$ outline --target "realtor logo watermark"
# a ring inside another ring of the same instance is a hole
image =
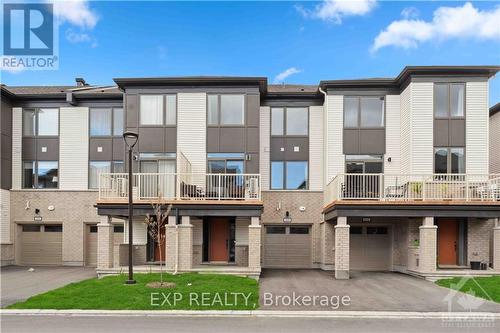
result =
[[[58,41],[57,26],[54,17],[54,5],[51,3],[30,3],[13,2],[9,3],[3,3],[1,16],[3,20],[2,44],[3,46],[1,64],[1,69],[13,71],[24,70],[53,70],[58,69]]]
[[[186,302],[186,300],[190,307],[202,307],[211,308],[216,306],[219,307],[234,307],[243,306],[247,307],[251,306],[255,308],[258,304],[250,304],[252,293],[233,292],[215,293],[211,293],[207,292],[199,293],[192,292],[187,294],[186,295],[178,292],[171,292],[167,293],[161,292],[150,293],[150,306],[170,308],[174,308],[179,304]]]

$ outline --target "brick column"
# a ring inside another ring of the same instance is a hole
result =
[[[321,269],[326,270],[334,270],[334,262],[335,246],[334,241],[335,233],[334,224],[324,221],[321,225],[322,229],[322,252]]]
[[[347,217],[337,217],[337,225],[334,226],[335,232],[335,279],[349,279],[349,259],[350,261],[349,252],[349,233],[350,227],[347,223]]]
[[[177,235],[176,216],[168,216],[168,224],[165,226],[166,230],[166,241],[165,252],[166,250],[165,257],[165,266],[167,271],[175,271],[176,262],[177,244],[178,240],[176,235]]]
[[[248,255],[248,267],[253,270],[260,271],[261,269],[261,232],[260,217],[251,217],[251,222],[249,226]]]
[[[493,269],[496,271],[500,271],[500,219],[498,218],[496,219],[495,220],[495,225],[493,229]]]
[[[419,248],[419,260],[418,271],[422,273],[431,273],[436,271],[437,261],[437,227],[434,223],[434,217],[424,217],[422,224],[419,228],[419,235],[420,241]]]
[[[100,221],[97,225],[98,229],[97,259],[97,268],[105,269],[106,268],[113,268],[113,227],[109,220],[111,220],[109,216],[100,216]]]
[[[179,255],[179,262],[178,271],[188,271],[192,269],[193,253],[193,241],[192,239],[193,227],[190,222],[190,216],[182,216],[182,221],[180,225],[178,225],[179,239],[179,249],[178,247]]]

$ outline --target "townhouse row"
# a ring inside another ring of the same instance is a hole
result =
[[[162,261],[170,271],[217,271],[258,277],[262,268],[316,268],[335,271],[336,279],[348,278],[351,270],[397,271],[428,277],[459,273],[472,268],[484,268],[475,274],[500,274],[500,114],[497,106],[488,111],[489,79],[499,71],[499,66],[407,67],[395,78],[320,81],[318,85],[269,85],[264,77],[178,77],[114,79],[116,86],[92,86],[79,77],[74,86],[1,87],[1,264],[95,266],[99,274],[116,274],[128,264],[128,184],[132,181],[134,207],[132,244],[136,269],[149,271]],[[171,208],[165,231],[165,244],[156,244],[143,220],[157,201]],[[139,134],[133,150],[132,179],[128,178],[127,147],[122,135],[129,131]]]

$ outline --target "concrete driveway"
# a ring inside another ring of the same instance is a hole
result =
[[[445,312],[449,311],[460,312],[469,311],[500,312],[500,304],[454,292],[449,289],[438,286],[431,282],[404,274],[388,272],[351,272],[351,280],[334,280],[334,272],[327,272],[319,270],[264,270],[260,280],[260,294],[261,309],[266,310],[338,310],[361,311],[396,311]],[[293,302],[293,291],[295,295],[311,297],[296,298],[299,304]],[[348,306],[346,297],[342,303],[342,296],[348,296],[350,301]],[[312,302],[315,296],[315,304]]]
[[[35,267],[33,272],[28,271],[29,267],[15,266],[1,267],[0,273],[1,285],[1,294],[0,305],[3,307],[26,299],[32,296],[54,289],[61,287],[70,283],[79,281],[97,276],[94,268],[80,267]]]

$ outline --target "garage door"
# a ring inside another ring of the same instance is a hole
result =
[[[386,270],[390,270],[391,262],[391,245],[390,228],[387,226],[356,226],[350,225],[350,270],[363,270],[374,271],[378,270],[382,271]]]
[[[269,268],[311,268],[311,230],[310,226],[265,226],[263,266]]]
[[[95,267],[97,264],[97,234],[98,236],[97,229],[98,231],[97,225],[87,225],[86,227],[87,231],[86,236],[86,265],[88,266]]]
[[[21,263],[24,265],[62,265],[62,225],[22,225],[21,246]]]

